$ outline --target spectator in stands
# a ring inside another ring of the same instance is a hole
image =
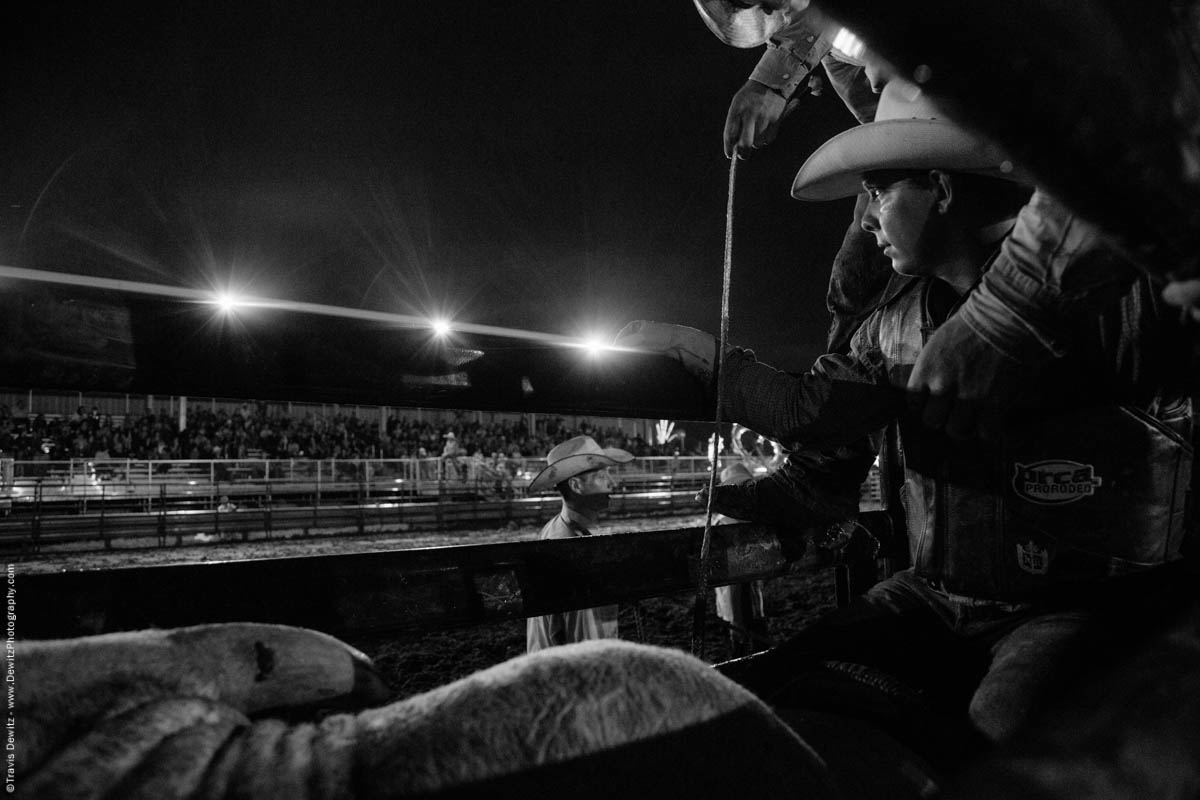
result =
[[[449,431],[443,435],[444,443],[441,454],[442,466],[442,476],[447,479],[459,479],[464,478],[461,461],[463,453],[456,435],[453,431]]]
[[[546,467],[530,483],[529,490],[531,494],[555,487],[562,496],[562,509],[541,531],[539,539],[560,539],[589,536],[609,502],[609,496],[616,487],[616,481],[609,471],[609,467],[630,462],[634,457],[630,452],[614,448],[601,448],[590,436],[577,436],[549,450]],[[527,651],[532,652],[553,646],[593,639],[616,638],[618,634],[617,605],[608,605],[556,613],[527,619]]]
[[[175,417],[147,409],[141,414],[118,417],[75,413],[64,417],[35,415],[9,416],[5,454],[17,460],[91,458],[106,450],[113,459],[253,459],[400,458],[425,457],[442,453],[441,422],[393,418],[387,424],[388,435],[380,440],[380,426],[352,415],[309,413],[296,418],[245,405],[240,411],[211,410],[197,406],[189,411],[186,426],[181,430]],[[581,427],[568,426],[561,417],[540,420],[536,430],[529,430],[524,421],[476,422],[472,413],[458,413],[453,424],[460,456],[505,452],[510,459],[537,458],[554,445],[584,432]],[[595,427],[593,437],[602,444],[636,452],[639,456],[664,454],[663,450],[631,437],[618,428]],[[686,449],[687,454],[698,454],[698,443]],[[50,451],[42,452],[42,441],[50,442]]]

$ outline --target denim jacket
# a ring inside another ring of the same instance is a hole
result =
[[[863,66],[842,59],[832,47],[828,30],[814,24],[804,13],[790,24],[772,37],[749,79],[772,89],[786,99],[790,99],[819,63],[823,66],[832,86],[849,110],[860,123],[873,121],[878,100],[863,76]]]

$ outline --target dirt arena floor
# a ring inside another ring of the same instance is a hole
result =
[[[421,692],[524,653],[526,624],[524,620],[377,639],[365,638],[349,641],[369,655],[395,692],[395,699]],[[817,573],[794,573],[767,582],[764,588],[769,637],[776,642],[806,627],[820,612],[833,608],[834,589],[832,571]],[[691,651],[693,593],[686,593],[621,605],[619,620],[622,639]],[[730,655],[727,627],[715,616],[711,592],[707,607],[703,657],[713,663],[727,659]]]
[[[152,547],[96,553],[42,553],[19,562],[18,569],[27,573],[79,569],[324,554],[526,540],[536,538],[541,526],[511,526],[499,528],[436,533],[404,533],[363,536],[341,535],[243,542],[186,542],[183,546]],[[349,643],[367,653],[394,691],[394,699],[411,696],[526,652],[524,620],[436,631],[349,639]],[[815,616],[834,606],[833,573],[799,571],[767,581],[764,590],[769,638],[777,642],[811,623]],[[686,593],[621,605],[619,621],[622,638],[690,651],[694,594]],[[703,515],[614,520],[598,528],[597,533],[703,526]],[[730,657],[728,629],[714,614],[712,592],[708,594],[703,658],[712,663]]]

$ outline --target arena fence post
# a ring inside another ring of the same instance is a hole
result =
[[[363,471],[360,463],[358,472],[357,501],[356,505],[357,513],[357,528],[359,535],[365,534],[365,509],[364,504],[365,490],[363,478]]]
[[[310,531],[319,527],[318,511],[321,505],[322,487],[323,461],[319,460],[316,463],[316,493],[312,508],[312,525],[304,530],[304,535],[309,535]]]
[[[272,539],[273,529],[273,513],[272,488],[269,479],[265,486],[265,500],[264,527],[265,539]]]
[[[166,486],[160,483],[159,490],[159,507],[157,519],[157,529],[158,543],[160,547],[166,547]]]
[[[112,546],[106,530],[106,486],[101,482],[100,489],[100,510],[98,524],[98,529],[106,550],[111,549]]]
[[[213,507],[214,533],[218,541],[222,540],[222,535],[220,523],[220,514],[221,516],[220,506],[214,503]],[[213,492],[218,492],[220,488],[218,484],[213,483]]]
[[[35,485],[35,504],[34,516],[31,525],[31,536],[33,552],[38,552],[40,543],[42,504],[42,497],[43,489],[42,478],[39,477]]]
[[[437,500],[435,506],[435,516],[438,530],[443,529],[444,525],[443,504],[445,492],[443,461],[439,460],[438,465]]]

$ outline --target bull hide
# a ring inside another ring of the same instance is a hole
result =
[[[656,788],[665,793],[686,789],[696,796],[726,795],[739,786],[773,794],[800,787],[814,799],[838,796],[823,761],[750,693],[683,652],[610,640],[570,645],[515,659],[422,695],[356,713],[337,713],[294,724],[260,715],[273,709],[379,703],[387,693],[364,656],[332,637],[304,629],[254,624],[224,624],[164,631],[144,631],[48,642],[17,642],[22,681],[17,706],[22,719],[16,751],[19,791],[46,798],[314,798],[395,797],[458,792],[457,796],[529,793],[524,781],[585,797],[617,797]],[[650,758],[629,752],[640,743],[652,743]]]
[[[973,800],[1106,798],[1190,800],[1200,796],[1200,601],[1187,610],[1161,622],[1163,628],[1109,666],[1080,681],[1078,688],[1060,700],[1029,732],[967,771],[953,797]]]
[[[808,720],[805,735],[829,736],[804,742],[752,694],[683,652],[611,640],[580,643],[520,657],[421,695],[355,713],[314,714],[312,709],[381,702],[386,692],[363,655],[330,636],[302,629],[252,624],[229,624],[17,644],[22,686],[18,695],[17,782],[21,793],[50,798],[346,798],[571,795],[574,800],[653,795],[698,797],[780,795],[816,798],[918,798],[938,792],[921,763],[861,724],[844,724],[828,714]],[[1017,742],[968,770],[953,798],[1192,798],[1200,791],[1200,615],[1199,603],[1110,669],[1095,675]],[[312,715],[311,721],[291,722],[268,716],[284,708]]]

